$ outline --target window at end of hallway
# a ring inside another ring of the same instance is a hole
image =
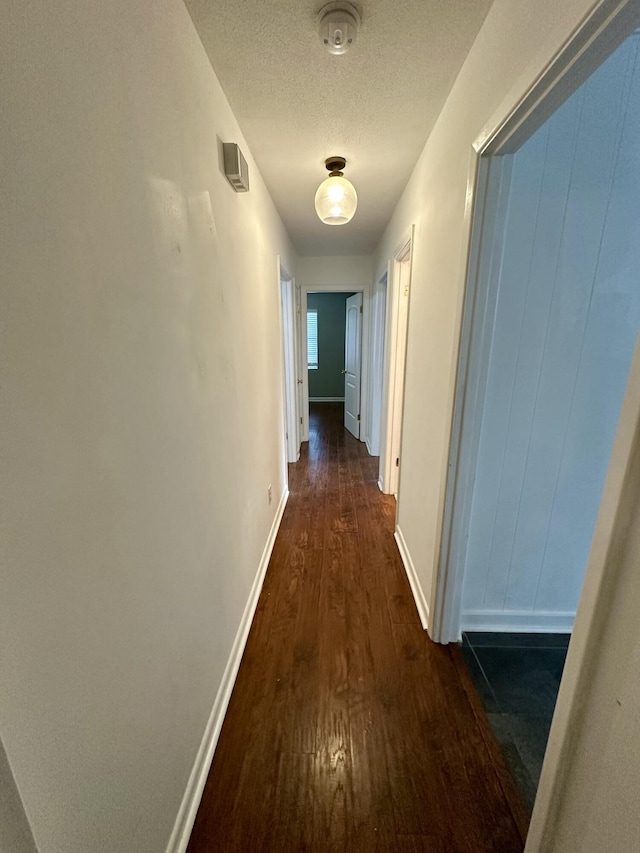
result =
[[[308,361],[308,369],[318,369],[318,317],[317,310],[307,310],[307,339]]]

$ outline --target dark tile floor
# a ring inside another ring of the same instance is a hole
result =
[[[489,721],[502,750],[506,762],[529,810],[533,807],[552,718],[570,638],[568,634],[474,633],[463,633],[462,654],[484,705]]]

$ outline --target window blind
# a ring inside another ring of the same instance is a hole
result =
[[[308,359],[308,369],[318,369],[318,325],[317,310],[309,310],[307,313],[307,337]]]

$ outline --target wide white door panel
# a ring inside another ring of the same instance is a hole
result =
[[[346,300],[345,360],[345,390],[344,425],[355,437],[359,439],[360,427],[360,385],[361,363],[362,305],[362,293],[360,292]]]

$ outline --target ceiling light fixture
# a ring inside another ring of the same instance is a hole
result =
[[[318,29],[321,42],[329,52],[335,55],[343,55],[356,40],[360,22],[360,14],[354,5],[346,0],[337,0],[327,4],[321,8],[318,14]]]
[[[342,225],[347,223],[352,219],[357,207],[357,195],[354,187],[348,180],[344,178],[342,170],[346,164],[346,159],[335,156],[327,159],[324,164],[331,174],[319,186],[315,196],[315,209],[322,222],[329,225]]]

